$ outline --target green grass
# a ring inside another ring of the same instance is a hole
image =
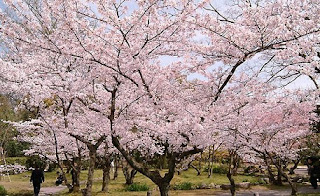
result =
[[[208,184],[212,183],[217,184],[224,184],[229,183],[227,177],[223,174],[215,174],[210,178],[207,177],[206,173],[204,173],[200,176],[196,176],[196,171],[191,169],[187,170],[178,175],[176,174],[171,183],[171,185],[178,184],[191,183],[195,185],[203,183]],[[10,195],[30,195],[32,192],[32,187],[29,182],[31,172],[26,172],[26,173],[15,175],[10,176],[12,182],[9,182],[7,178],[4,178],[0,183],[0,184],[4,186]],[[125,179],[120,168],[119,171],[118,180],[111,180],[109,186],[109,195],[119,196],[124,194],[132,196],[146,195],[146,192],[125,192]],[[93,185],[93,189],[94,195],[105,195],[105,193],[100,193],[101,186],[102,182],[102,170],[95,170],[95,181]],[[157,189],[156,185],[149,179],[138,173],[133,181],[140,184],[144,184],[150,188],[151,191]],[[42,185],[42,187],[46,187],[55,186],[55,181],[57,176],[55,171],[51,172],[45,172],[45,181]],[[236,182],[236,183],[245,181],[254,182],[258,181],[258,178],[250,176],[245,176],[239,175],[234,177]],[[87,172],[82,170],[80,178],[83,182],[86,180]],[[69,194],[66,189],[64,192],[58,195],[79,196],[81,194]],[[67,178],[71,183],[71,175],[67,173]],[[85,188],[85,183],[81,183],[81,188]],[[174,195],[175,192],[179,193],[179,191],[170,191]]]
[[[196,185],[203,184],[209,184],[213,183],[218,185],[225,184],[230,184],[225,174],[215,174],[210,178],[207,177],[207,173],[203,172],[201,176],[196,176],[196,171],[192,169],[187,170],[178,175],[176,174],[171,182],[172,189],[175,185],[180,186],[175,189],[190,189],[190,184],[192,185],[191,189]],[[8,192],[10,196],[32,196],[32,187],[29,182],[31,172],[26,172],[26,173],[10,176],[12,182],[8,182],[8,178],[3,178],[0,183]],[[119,171],[118,180],[111,180],[109,186],[109,191],[108,195],[115,196],[121,196],[125,195],[130,196],[145,196],[147,188],[145,191],[126,191],[125,180],[120,168]],[[188,196],[207,195],[211,195],[215,193],[219,193],[220,189],[202,189],[202,190],[170,190],[170,196],[177,196],[181,195]],[[153,196],[158,196],[159,194],[158,189],[152,181],[138,173],[135,178],[134,182],[141,185],[146,185],[152,193]],[[95,170],[95,180],[93,186],[93,196],[102,196],[107,194],[101,192],[102,176],[102,170]],[[57,176],[55,171],[45,173],[45,181],[41,187],[50,187],[55,186],[55,181]],[[236,183],[245,182],[249,182],[253,183],[259,181],[259,177],[239,175],[234,177]],[[263,186],[255,186],[255,189],[260,187],[261,189],[266,190],[272,189],[275,190],[288,189],[290,186],[277,186],[265,185]],[[58,195],[67,196],[81,196],[81,193],[73,194],[69,194],[67,189]],[[81,182],[85,182],[87,175],[87,171],[81,171]],[[315,193],[313,194],[299,194],[299,196],[320,196],[320,193]],[[67,173],[67,178],[71,183],[71,175]],[[85,188],[85,183],[81,183],[81,188]]]
[[[6,162],[8,165],[17,164],[25,166],[26,165],[27,157],[6,157]]]

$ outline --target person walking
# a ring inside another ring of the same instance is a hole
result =
[[[35,168],[35,170],[33,170],[31,175],[30,182],[34,183],[33,184],[34,190],[34,196],[38,196],[38,195],[40,191],[42,181],[43,183],[44,181],[44,174],[42,170],[40,169],[38,165],[36,165]]]
[[[319,178],[320,180],[320,172],[319,161],[316,161],[316,158],[312,157],[308,157],[307,161],[308,167],[308,173],[310,177],[310,182],[313,188],[316,189],[318,188],[317,181]]]

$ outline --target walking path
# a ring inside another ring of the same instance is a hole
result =
[[[277,190],[257,190],[253,188],[254,189],[250,190],[237,191],[237,196],[290,196],[291,194],[291,189]],[[320,189],[313,189],[310,184],[310,186],[306,186],[300,187],[298,189],[298,193],[319,193],[319,196],[320,196]],[[225,192],[218,192],[215,194],[213,195],[225,196],[229,196],[231,195],[230,192],[231,191],[227,192],[223,191]]]
[[[253,187],[252,189],[248,190],[243,190],[237,191],[237,196],[290,196],[291,194],[291,189],[270,190]],[[65,186],[56,186],[52,187],[42,187],[39,196],[50,196],[57,195],[62,191],[68,187]],[[197,196],[206,196],[210,195],[215,196],[231,196],[230,191],[215,190],[211,193],[204,193],[198,192]],[[298,192],[301,193],[318,193],[319,195],[320,196],[320,189],[314,189],[309,185],[305,185],[298,188]],[[194,193],[189,193],[192,195],[196,194],[193,192]]]
[[[45,196],[56,195],[60,192],[67,188],[67,186],[55,186],[53,187],[43,187],[41,188],[39,196]]]
[[[251,189],[247,190],[238,190],[237,192],[237,196],[290,196],[291,194],[291,190],[290,188],[275,190],[271,190],[264,187],[254,186]],[[59,193],[68,187],[64,186],[59,185],[61,186],[46,187],[42,187],[39,196],[46,196],[59,195]],[[230,191],[222,190],[212,190],[212,192],[208,190],[209,191],[205,193],[200,190],[195,194],[198,196],[206,196],[210,195],[215,196],[231,196]],[[309,182],[308,184],[302,185],[298,187],[298,192],[301,193],[317,193],[319,194],[315,194],[320,196],[320,187],[317,189],[313,189],[310,184]],[[296,174],[301,175],[307,175],[307,168],[303,166],[299,166],[295,171]],[[196,192],[190,191],[190,195],[194,195],[195,193]],[[188,193],[185,195],[189,195]]]

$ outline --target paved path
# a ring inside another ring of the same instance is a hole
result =
[[[237,196],[276,196],[290,196],[291,194],[291,189],[277,190],[257,190],[253,189],[251,190],[241,191],[237,191]],[[319,193],[320,196],[320,189],[314,189],[310,186],[303,186],[305,187],[300,187],[298,190],[299,193]],[[229,192],[217,192],[217,193],[213,195],[222,196],[229,196],[232,194]]]
[[[272,190],[264,189],[258,189],[255,187],[251,188],[253,189],[247,190],[243,190],[237,191],[237,196],[286,196],[290,196],[291,194],[291,189]],[[57,186],[53,187],[42,187],[39,196],[48,196],[59,195],[59,191],[60,192],[68,187],[65,186]],[[231,196],[230,191],[219,191],[215,190],[214,192],[210,193],[202,193],[198,192],[197,196],[210,196],[208,195],[215,196]],[[320,188],[318,189],[314,189],[309,185],[305,185],[298,188],[298,192],[301,193],[319,193],[320,196]],[[190,195],[194,195],[194,192],[193,194]]]
[[[68,187],[66,186],[56,186],[52,187],[41,187],[41,188],[39,196],[46,196],[55,195],[59,195],[57,194]]]
[[[255,196],[253,195],[260,196],[290,196],[291,194],[291,189],[287,188],[286,189],[274,190],[269,190],[265,188],[258,188],[254,186],[252,189],[248,190],[243,190],[237,191],[237,196]],[[52,187],[42,187],[39,196],[46,196],[59,195],[59,191],[60,192],[68,188],[65,186],[54,186]],[[313,189],[310,184],[309,182],[307,185],[302,185],[298,188],[298,192],[301,193],[319,193],[319,196],[320,196],[320,187],[318,189]],[[211,193],[202,193],[198,192],[197,196],[205,196],[209,195],[216,196],[231,196],[230,191],[216,190]],[[307,175],[307,168],[303,166],[299,166],[295,171],[296,174],[301,175]],[[319,186],[320,186],[320,182],[319,184],[318,182]],[[193,195],[195,194],[190,194]]]
[[[300,175],[308,175],[308,170],[307,166],[299,166],[294,170],[295,174]]]

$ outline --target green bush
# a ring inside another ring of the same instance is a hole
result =
[[[1,185],[0,186],[0,196],[6,196],[8,194],[5,188]]]
[[[213,173],[226,174],[228,173],[228,166],[223,164],[222,165],[220,164],[214,164],[212,167],[212,171]],[[204,172],[208,172],[209,171],[209,167],[207,165],[204,169]]]
[[[181,182],[183,183],[175,184],[173,185],[173,189],[176,190],[190,190],[194,189],[194,187],[192,183],[190,182]]]
[[[40,156],[34,155],[29,157],[28,157],[26,161],[26,167],[28,168],[33,167],[33,169],[36,165],[43,169],[46,165],[46,162],[39,157]]]
[[[5,147],[7,154],[8,157],[16,157],[23,156],[24,154],[23,150],[25,150],[29,148],[30,144],[26,143],[27,142],[22,142],[14,140],[11,140],[6,143]]]
[[[129,185],[128,184],[125,188],[126,191],[147,191],[149,190],[149,186],[147,184],[133,183],[133,184]]]
[[[26,164],[27,157],[7,157],[6,160],[7,164],[10,165],[17,164],[25,166]]]
[[[224,165],[215,165],[213,168],[212,172],[215,173],[223,174],[227,174],[228,172],[228,167]]]

